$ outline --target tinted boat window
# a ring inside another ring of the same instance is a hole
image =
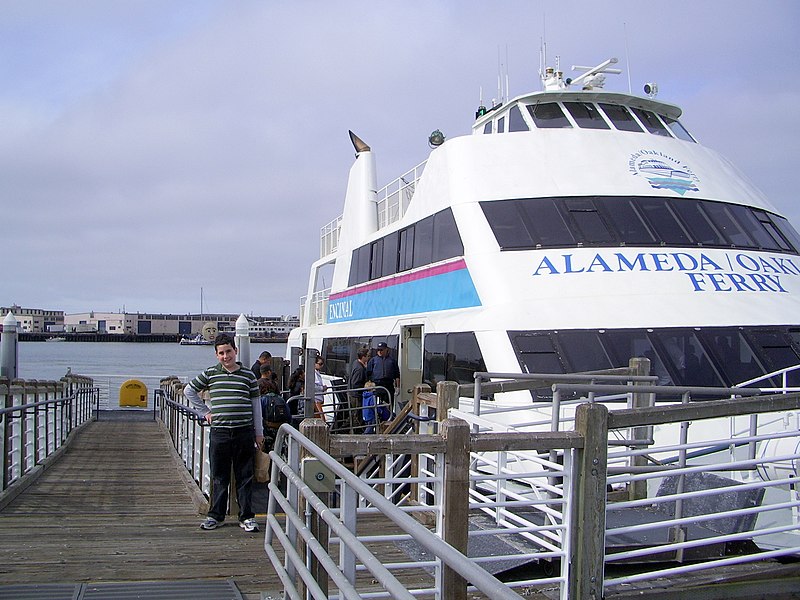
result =
[[[536,199],[521,203],[525,220],[518,223],[516,227],[527,228],[534,245],[546,247],[573,245],[576,241],[570,228],[567,224],[562,213],[553,199]],[[520,238],[525,237],[520,234]]]
[[[731,244],[740,247],[755,247],[754,243],[735,220],[730,209],[732,207],[721,203],[709,202],[704,204],[703,209],[720,232],[729,240]]]
[[[745,206],[730,204],[729,208],[735,219],[742,226],[749,240],[752,240],[751,245],[752,248],[765,248],[769,250],[780,250],[780,247],[755,216],[751,210]]]
[[[728,243],[722,234],[713,224],[710,219],[702,209],[704,203],[691,200],[680,200],[676,199],[672,201],[672,207],[686,225],[692,237],[698,244],[708,246],[726,246]]]
[[[578,240],[586,244],[606,243],[614,240],[591,200],[584,198],[569,198],[564,200],[564,204],[570,216],[577,226],[582,238]]]
[[[524,372],[531,373],[562,373],[566,372],[548,334],[544,333],[533,334],[525,332],[509,332],[512,340],[512,344],[518,355],[519,360]]]
[[[371,245],[365,245],[353,251],[351,268],[350,272],[349,285],[355,285],[369,280],[370,267]]]
[[[664,198],[642,198],[637,200],[637,205],[643,212],[651,228],[656,232],[659,239],[669,244],[686,245],[689,241],[689,236],[677,219],[675,215],[671,212]]]
[[[632,201],[627,198],[621,198],[599,203],[599,207],[604,216],[614,227],[618,233],[621,241],[627,244],[651,244],[655,242],[656,238],[648,227],[639,213],[634,207]]]
[[[423,381],[434,389],[439,381],[455,381],[459,383],[474,383],[474,372],[485,372],[486,368],[474,332],[460,332],[444,334],[426,334],[424,340]]]
[[[674,374],[675,380],[684,383],[691,382],[692,385],[709,386],[723,386],[723,381],[716,371],[699,341],[691,330],[674,331],[668,330],[660,332],[657,331],[650,335],[655,337],[654,343],[659,355],[669,371]]]
[[[398,272],[406,271],[412,268],[413,264],[413,257],[415,230],[413,226],[412,226],[399,232],[398,265]]]
[[[583,128],[598,129],[609,129],[610,127],[594,105],[590,103],[580,102],[564,102],[564,105],[577,123],[579,127]]]
[[[653,134],[671,137],[665,126],[659,119],[655,113],[643,109],[633,108],[633,112],[637,115],[648,131]]]
[[[549,102],[543,102],[533,105],[527,105],[526,107],[534,122],[537,128],[571,128],[571,124],[557,103]]]
[[[785,218],[770,214],[768,217],[770,221],[774,226],[782,235],[783,239],[795,248],[800,250],[800,236],[798,233]]]
[[[572,372],[583,372],[611,368],[615,366],[611,361],[599,338],[598,332],[584,332],[560,332],[557,336],[557,342],[565,356],[567,371]]]
[[[765,372],[763,366],[741,331],[726,329],[722,330],[701,330],[697,335],[707,350],[710,357],[719,367],[727,384],[736,385],[755,378]]]
[[[435,214],[434,217],[434,232],[432,262],[440,261],[445,259],[463,255],[464,253],[462,241],[453,216],[452,210],[448,209]]]
[[[578,245],[633,246],[661,245],[729,248],[733,246],[797,254],[800,242],[797,232],[781,217],[745,206],[702,200],[655,197],[623,197],[590,196],[575,198],[535,198],[512,200],[485,201],[480,204],[502,250],[519,250],[528,248],[569,247]]]
[[[370,275],[370,279],[380,278],[382,275],[383,253],[383,239],[379,239],[371,244]]]
[[[529,231],[522,222],[519,210],[523,205],[514,201],[480,202],[488,222],[490,223],[497,241],[501,248],[527,248],[534,247],[538,242],[534,242]]]
[[[521,113],[518,105],[514,105],[509,112],[509,132],[528,131],[528,126]]]
[[[753,345],[760,350],[766,360],[765,368],[767,372],[778,370],[787,366],[798,364],[800,360],[797,350],[792,343],[792,336],[786,334],[790,332],[755,330],[747,334],[752,341]],[[789,375],[789,385],[794,386],[800,385],[800,374],[796,371]]]
[[[497,121],[497,131],[498,133],[502,133],[506,130],[504,129],[505,125],[505,117],[500,117]]]
[[[675,136],[679,139],[690,142],[696,142],[696,141],[683,126],[679,121],[663,115],[660,115],[663,120]]]
[[[756,247],[772,250],[780,250],[781,246],[751,210],[743,206],[730,206],[731,210],[739,222],[744,224],[746,230],[756,243]]]
[[[632,357],[644,357],[650,359],[651,375],[658,376],[658,385],[677,385],[734,386],[754,378],[761,374],[800,364],[800,329],[784,326],[768,327],[726,327],[654,329],[584,330],[553,332],[537,331],[509,331],[508,336],[524,372],[549,372],[560,373],[574,371],[579,364],[582,371],[588,371],[627,366]],[[757,384],[763,387],[780,387],[779,377]],[[789,380],[790,386],[800,386],[800,373],[794,373]]]
[[[491,134],[492,132],[492,121],[490,120],[485,124],[483,132],[485,134]]]
[[[382,273],[383,277],[397,273],[398,261],[398,232],[394,232],[384,237],[383,252]]]
[[[433,250],[433,214],[420,221],[415,224],[415,231],[413,268],[420,267],[431,263]]]
[[[635,132],[642,132],[641,128],[635,120],[633,116],[625,106],[600,103],[599,105],[609,119],[615,126],[619,130]]]

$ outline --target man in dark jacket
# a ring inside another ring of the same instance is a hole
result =
[[[370,359],[367,365],[367,373],[368,379],[374,382],[378,386],[385,387],[389,394],[389,398],[381,398],[381,401],[387,403],[390,410],[393,410],[393,402],[396,386],[399,386],[399,382],[400,374],[398,364],[390,355],[390,350],[388,346],[385,342],[380,342],[376,348],[377,354]],[[380,396],[384,395],[380,389]]]
[[[360,432],[363,421],[361,417],[361,401],[363,390],[364,386],[367,381],[367,372],[366,368],[368,360],[369,352],[367,348],[361,348],[357,352],[355,361],[351,364],[348,382],[348,389],[357,391],[348,392],[349,410],[347,419],[351,429]]]

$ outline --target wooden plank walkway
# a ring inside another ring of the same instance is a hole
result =
[[[57,462],[43,472],[36,482],[0,512],[0,584],[167,581],[232,578],[246,598],[259,598],[263,592],[276,598],[281,587],[263,549],[264,533],[245,533],[234,519],[224,527],[209,532],[199,529],[200,517],[193,499],[188,474],[182,478],[182,468],[162,427],[153,420],[141,421],[102,420],[88,424]]]

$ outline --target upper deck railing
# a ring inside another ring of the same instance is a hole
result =
[[[427,161],[423,161],[376,192],[376,203],[378,230],[394,223],[401,219],[409,205],[415,191],[416,185],[423,172]],[[320,259],[336,252],[338,248],[342,214],[322,227],[320,231]]]

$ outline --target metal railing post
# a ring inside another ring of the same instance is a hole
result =
[[[442,539],[467,557],[469,506],[470,426],[462,420],[448,418],[441,422],[441,434],[445,443],[444,488],[442,510]],[[450,567],[443,564],[441,568],[441,598],[447,600],[467,600],[467,581]]]
[[[629,368],[632,376],[644,376],[649,375],[650,367],[650,359],[643,357],[637,357],[629,359]],[[630,483],[628,489],[628,498],[632,500],[645,498],[647,493],[647,480],[637,480]],[[636,409],[650,407],[653,403],[654,395],[634,392],[631,395],[631,408]],[[631,437],[634,442],[639,443],[652,438],[652,425],[642,427],[632,427],[631,432]],[[645,467],[648,463],[648,457],[641,455],[634,455],[630,461],[632,467]],[[642,381],[634,381],[632,386],[643,385]]]
[[[300,430],[309,440],[321,448],[326,454],[329,450],[329,431],[323,419],[307,418],[301,423]],[[307,526],[326,554],[328,552],[329,536],[329,529],[320,514],[309,507],[305,500],[301,499],[301,509],[307,512]],[[328,574],[318,558],[306,546],[307,565],[314,580],[327,597],[329,584]],[[325,505],[329,505],[329,493],[317,492],[317,496]]]
[[[608,428],[608,408],[602,404],[592,403],[578,406],[575,419],[575,429],[584,439],[584,447],[576,450],[575,473],[573,492],[574,506],[570,527],[571,543],[570,571],[568,578],[568,599],[573,600],[599,600],[603,595],[603,574],[605,550],[606,487]]]

